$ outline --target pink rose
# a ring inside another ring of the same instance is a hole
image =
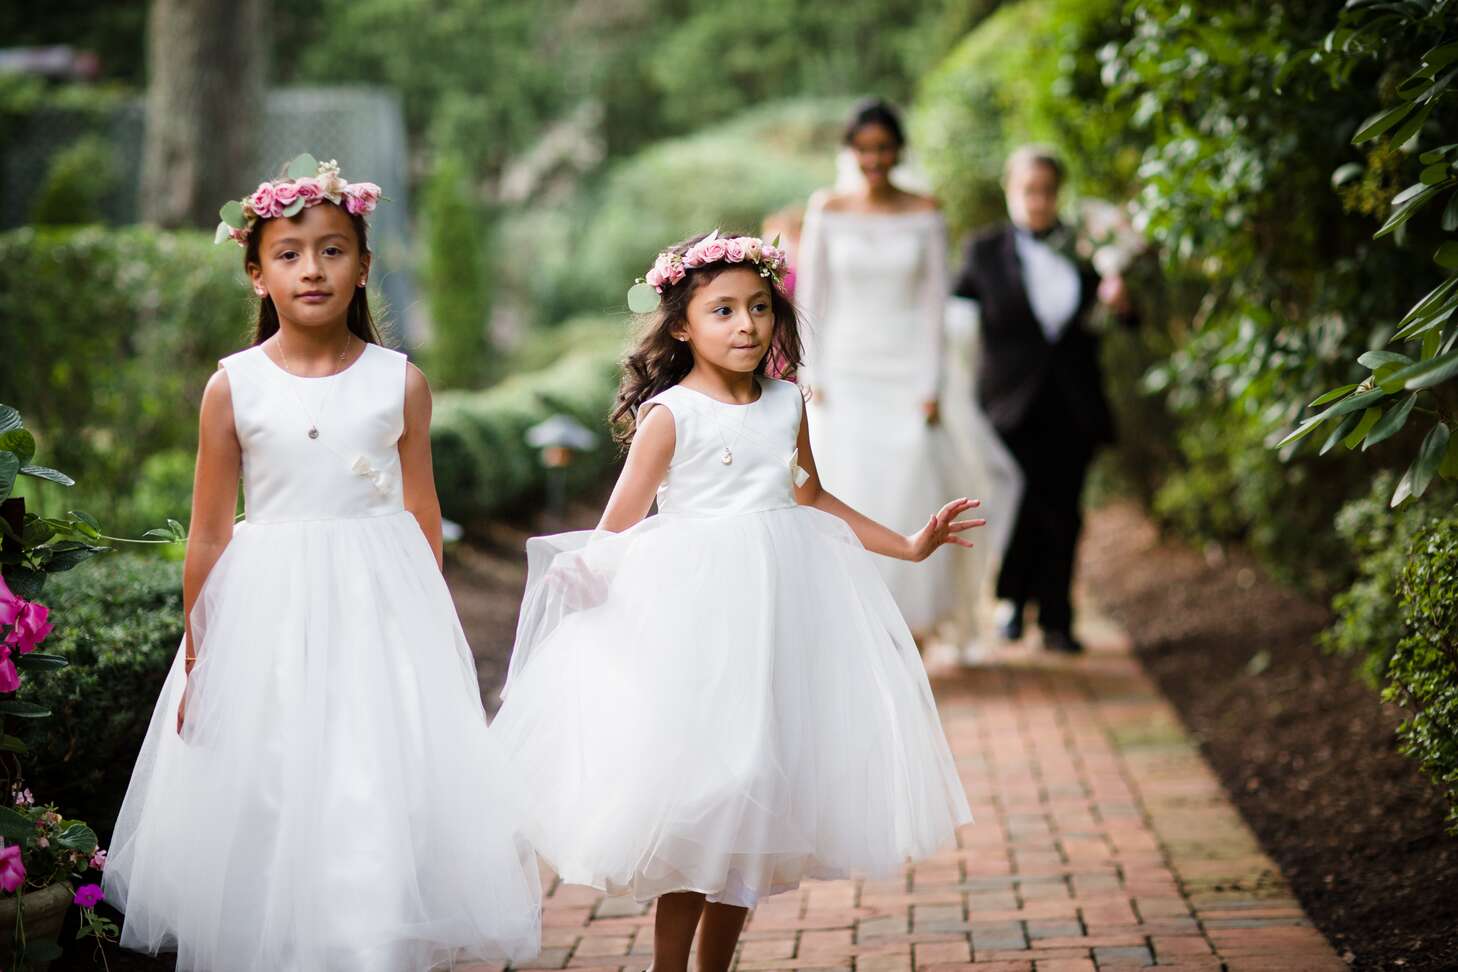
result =
[[[248,204],[260,218],[275,218],[279,215],[282,208],[278,203],[275,187],[271,183],[263,182],[249,198]]]
[[[735,263],[743,262],[746,255],[746,249],[743,238],[731,238],[725,242],[725,258],[728,262]]]
[[[367,214],[373,211],[381,195],[381,189],[377,185],[367,182],[349,183],[344,189],[345,205],[348,212],[357,215]]]
[[[22,654],[29,653],[48,636],[53,627],[48,621],[48,608],[35,602],[21,601],[21,606],[11,631],[6,637],[4,643],[8,646],[17,646]]]
[[[108,851],[106,849],[98,848],[91,857],[89,861],[89,867],[95,870],[102,871],[105,869]]]
[[[246,246],[248,241],[249,233],[248,229],[230,228],[229,233],[230,238],[241,245]]]
[[[17,690],[20,685],[18,671],[10,656],[10,650],[8,646],[0,645],[0,693],[11,693]]]
[[[9,893],[14,893],[24,884],[26,873],[22,858],[22,851],[19,846],[11,845],[0,849],[0,888]]]
[[[646,283],[653,287],[660,293],[665,282],[663,275],[656,265],[648,271],[645,277]]]
[[[744,245],[745,255],[749,260],[756,262],[760,262],[762,258],[762,242],[759,238],[750,237],[740,239]]]
[[[673,263],[670,266],[669,284],[676,284],[684,279],[686,272],[682,263]]]
[[[274,186],[274,197],[280,212],[295,202],[299,195],[296,184],[284,182]]]
[[[306,206],[316,203],[324,197],[323,189],[318,180],[314,178],[307,177],[296,180],[293,185],[297,193],[297,197],[305,199]]]
[[[716,239],[702,246],[702,257],[704,265],[725,261],[727,252],[727,243],[722,239]]]

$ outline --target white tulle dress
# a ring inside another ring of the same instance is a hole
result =
[[[177,950],[178,969],[214,972],[396,972],[449,967],[457,958],[521,959],[538,950],[540,922],[538,877],[508,759],[488,731],[471,656],[443,579],[416,519],[403,509],[399,457],[406,365],[402,355],[370,344],[353,364],[331,379],[301,379],[284,372],[256,346],[225,359],[242,458],[246,516],[208,577],[192,614],[196,653],[183,734],[175,721],[186,681],[180,649],[157,703],[114,834],[105,880],[107,898],[126,913],[121,944],[140,951]]]
[[[645,402],[672,412],[676,438],[673,459],[657,497],[659,513],[620,533],[580,532],[529,541],[529,576],[509,678],[493,731],[515,753],[534,804],[534,843],[564,880],[646,900],[671,891],[698,890],[713,900],[747,907],[808,877],[884,876],[948,843],[970,814],[917,649],[870,555],[841,518],[796,503],[792,492],[803,403],[796,385],[760,378],[761,396],[747,406],[725,403],[678,385]]]

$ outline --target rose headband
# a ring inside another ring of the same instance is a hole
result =
[[[649,313],[659,307],[664,289],[682,281],[688,271],[718,263],[754,263],[760,275],[778,285],[788,266],[787,255],[778,247],[779,237],[769,244],[757,237],[742,236],[722,238],[716,230],[681,254],[666,250],[659,253],[652,268],[628,292],[628,305],[634,313]]]
[[[215,234],[215,244],[229,238],[246,247],[251,231],[260,219],[295,216],[305,208],[327,201],[343,206],[352,215],[364,215],[373,211],[381,196],[381,187],[369,182],[350,183],[340,177],[338,163],[332,160],[326,163],[317,162],[310,154],[303,154],[290,161],[282,179],[263,182],[254,192],[242,199],[228,202],[220,210],[221,221]]]

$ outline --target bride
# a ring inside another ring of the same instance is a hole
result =
[[[799,381],[811,389],[812,443],[823,476],[850,504],[899,529],[914,528],[923,508],[943,495],[982,495],[989,526],[978,557],[952,558],[941,552],[913,572],[897,561],[877,557],[877,564],[919,644],[956,623],[959,640],[970,640],[979,633],[987,577],[1007,538],[1021,485],[1015,464],[974,404],[965,352],[970,342],[965,305],[952,317],[965,325],[954,334],[955,350],[948,342],[947,231],[936,200],[897,186],[905,138],[898,112],[882,100],[857,105],[845,129],[843,158],[853,163],[834,189],[817,192],[808,203],[796,274],[796,297],[806,319],[806,354]]]

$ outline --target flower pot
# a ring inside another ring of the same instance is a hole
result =
[[[74,892],[66,882],[59,882],[23,895],[25,941],[32,947],[45,942],[55,947],[67,911],[73,902]],[[17,897],[5,894],[0,900],[0,962],[8,962],[14,951]],[[23,963],[15,967],[14,972],[45,972],[51,965],[51,958]]]

